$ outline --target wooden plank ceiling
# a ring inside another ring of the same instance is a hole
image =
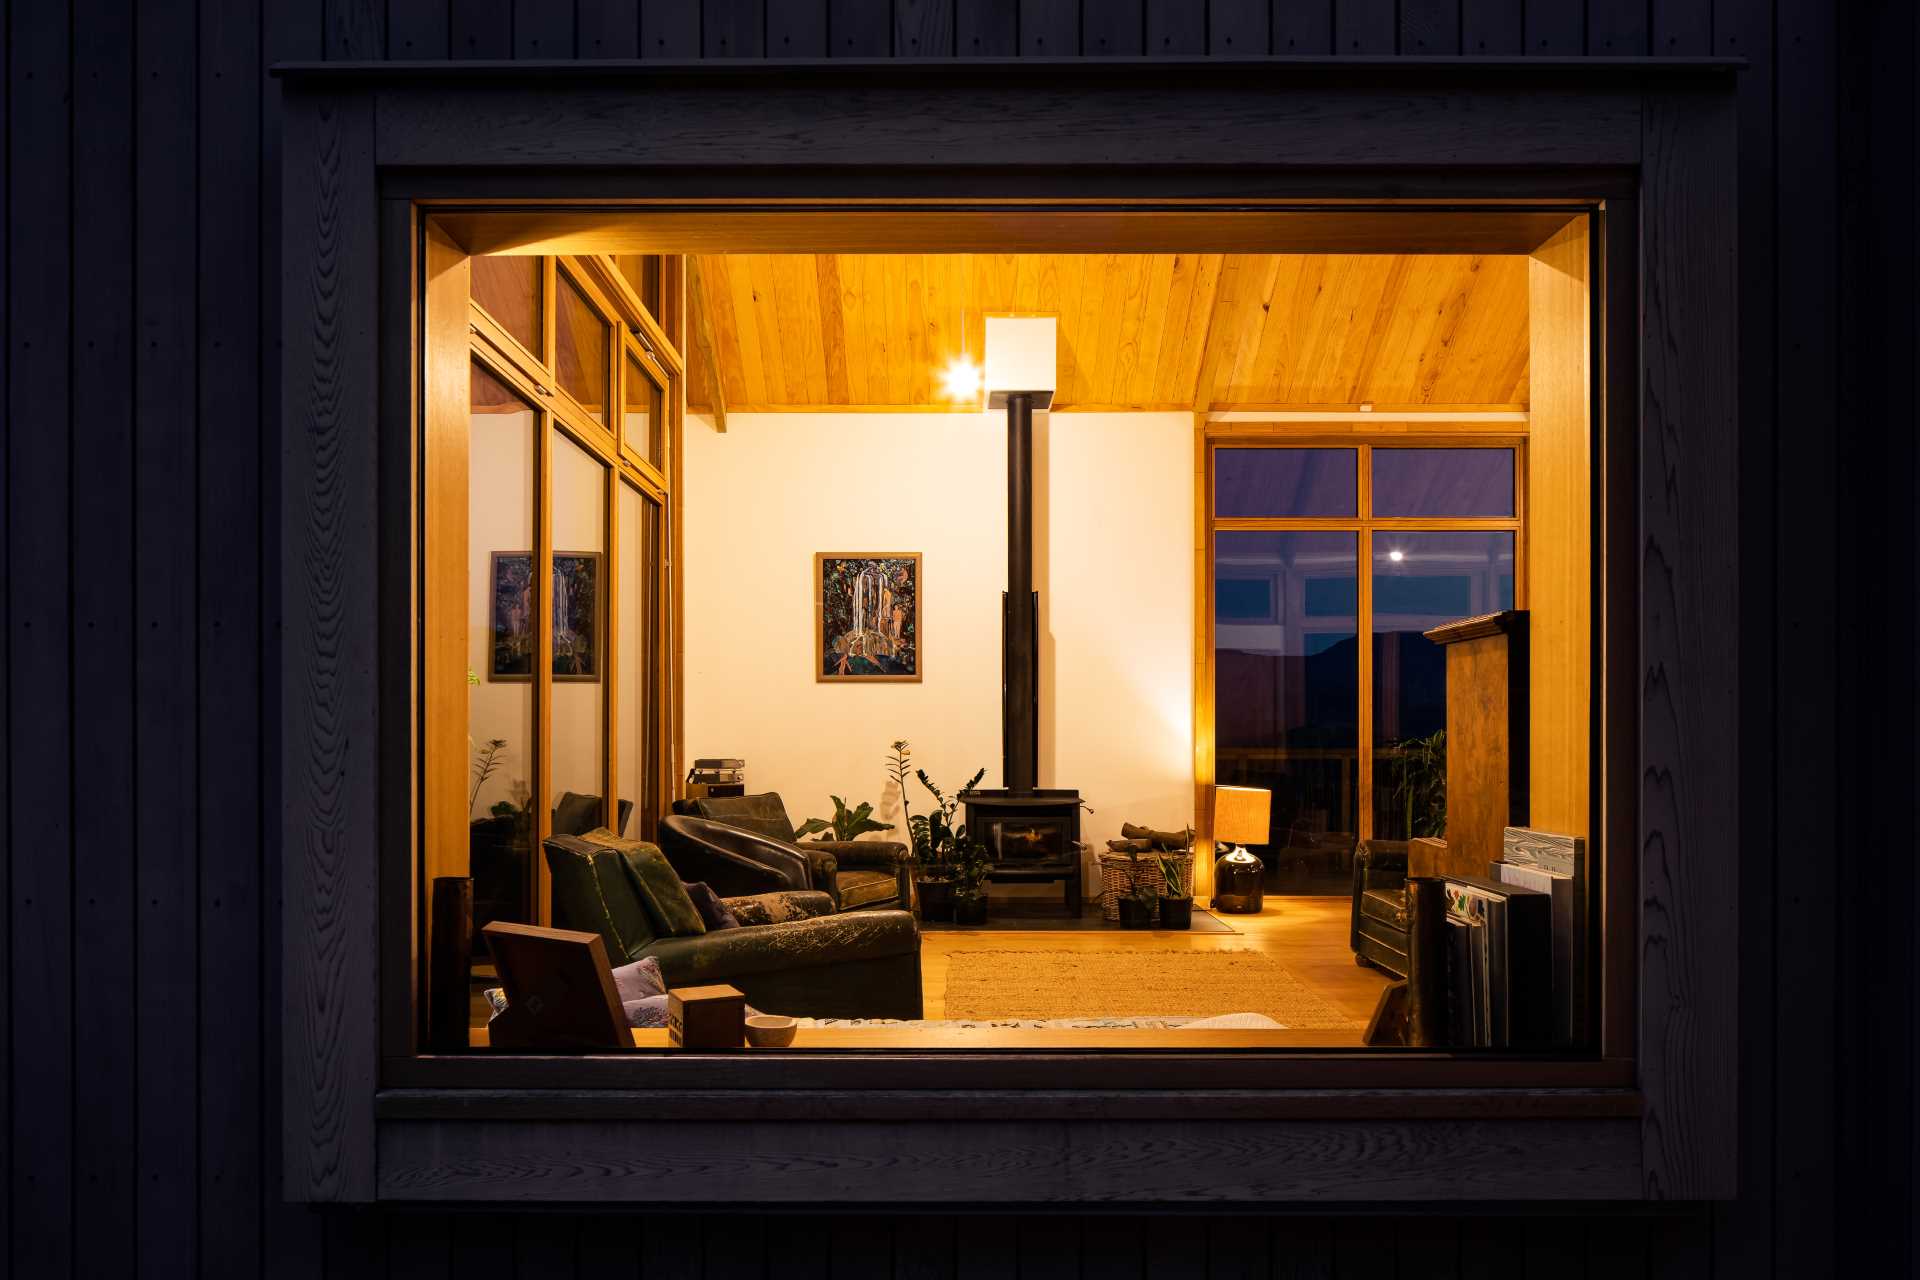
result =
[[[1527,400],[1528,266],[1524,256],[1156,254],[700,255],[690,276],[691,323],[702,341],[690,344],[689,406],[710,410],[716,371],[726,412],[809,411],[831,408],[935,410],[956,408],[942,394],[941,371],[963,353],[978,363],[987,314],[1056,314],[1060,320],[1059,410],[1118,410],[1397,407],[1524,408]]]

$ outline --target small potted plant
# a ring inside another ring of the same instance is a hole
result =
[[[1178,852],[1159,856],[1159,865],[1167,887],[1157,903],[1161,927],[1170,930],[1188,930],[1191,926],[1192,899],[1191,886],[1188,882],[1191,865],[1190,859]]]
[[[936,801],[936,808],[927,815],[910,815],[904,779],[910,766],[910,749],[905,741],[897,741],[888,764],[890,777],[900,786],[903,813],[907,816],[916,868],[915,889],[921,920],[931,922],[953,921],[955,895],[958,884],[960,852],[967,839],[966,826],[955,821],[961,806],[958,796],[948,796],[931,779],[924,769],[915,770],[915,776]],[[961,790],[971,790],[985,774],[983,766]]]
[[[1117,902],[1121,926],[1126,929],[1150,929],[1153,924],[1158,893],[1155,887],[1143,874],[1148,864],[1140,858],[1138,851],[1129,851],[1129,892]]]
[[[988,917],[987,881],[991,866],[984,846],[974,841],[963,841],[957,859],[952,901],[953,919],[956,924],[985,924]]]

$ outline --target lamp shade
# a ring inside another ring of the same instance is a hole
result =
[[[1215,793],[1213,836],[1216,843],[1239,844],[1264,844],[1268,841],[1271,803],[1269,790],[1258,788],[1227,786],[1216,786]]]

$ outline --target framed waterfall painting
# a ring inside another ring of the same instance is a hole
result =
[[[818,681],[858,682],[921,681],[923,660],[920,608],[922,584],[921,553],[816,553],[814,581],[815,676]]]
[[[556,681],[594,682],[600,679],[602,559],[601,552],[555,552],[553,558],[552,678]],[[537,639],[533,631],[533,553],[528,551],[493,552],[491,556],[490,647],[488,678],[493,681],[531,681]]]

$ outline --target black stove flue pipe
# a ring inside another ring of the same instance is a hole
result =
[[[1003,785],[1011,792],[1030,792],[1037,786],[1039,707],[1038,597],[1033,585],[1033,421],[1035,396],[1031,393],[1008,393],[1005,401],[1008,457],[1007,544],[1008,566],[1007,589],[1003,599]]]

